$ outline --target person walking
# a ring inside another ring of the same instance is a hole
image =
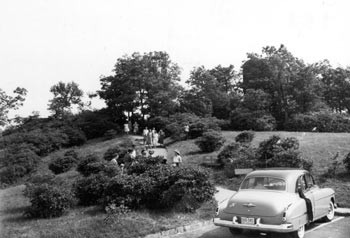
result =
[[[182,162],[182,158],[180,153],[179,150],[175,149],[177,150],[174,150],[175,156],[174,154],[173,161],[173,166],[178,167],[179,167]]]
[[[165,135],[164,131],[161,129],[159,132],[159,143],[162,147],[164,145],[164,141]]]
[[[142,134],[143,136],[143,142],[145,146],[147,143],[147,139],[149,131],[147,127],[145,127]]]
[[[137,135],[139,130],[139,126],[137,122],[135,120],[135,123],[133,125],[133,132],[136,136]]]

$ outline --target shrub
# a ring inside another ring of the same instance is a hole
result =
[[[78,152],[73,149],[69,149],[71,150],[67,150],[64,154],[64,156],[69,156],[73,158],[74,158],[75,161],[79,161],[79,156]]]
[[[164,164],[165,160],[166,159],[162,156],[158,156],[154,157],[150,156],[146,158],[141,157],[143,156],[138,156],[135,158],[135,162],[137,163],[133,163],[127,170],[128,174],[137,174],[139,175],[144,173],[147,171],[152,170],[155,166],[159,165]]]
[[[170,187],[162,193],[161,198],[161,204],[166,207],[175,207],[177,211],[187,212],[191,212],[200,207],[203,202],[210,200],[213,196],[215,192],[215,188],[208,179],[209,173],[201,168],[187,167],[177,170],[176,170],[174,183],[170,185]]]
[[[63,157],[56,158],[49,164],[49,168],[53,173],[58,174],[66,172],[70,170],[76,163],[76,159],[72,156],[65,156]]]
[[[120,172],[119,168],[116,166],[114,166],[109,163],[105,161],[102,161],[98,156],[94,154],[89,154],[84,160],[80,161],[80,162],[77,167],[77,171],[81,173],[82,175],[86,177],[91,175],[94,174],[102,173],[106,175],[107,176],[112,177],[116,175]]]
[[[222,121],[217,119],[213,117],[205,118],[200,117],[190,113],[179,113],[173,115],[169,117],[168,123],[165,128],[165,133],[175,140],[180,140],[185,139],[186,135],[184,131],[184,126],[189,124],[189,137],[193,139],[202,136],[204,132],[210,129],[215,130],[220,130],[220,124]]]
[[[220,149],[223,145],[225,141],[225,138],[220,134],[222,133],[212,130],[208,130],[210,131],[205,132],[202,137],[201,137],[195,142],[198,147],[204,152],[212,152]]]
[[[147,122],[148,128],[156,128],[156,130],[165,129],[167,124],[168,124],[168,118],[160,116],[155,116],[157,117],[153,117],[149,118]]]
[[[74,117],[74,124],[84,132],[87,138],[87,139],[91,139],[101,137],[105,134],[105,132],[111,129],[113,129],[118,132],[122,132],[120,128],[117,124],[113,122],[113,120],[112,116],[102,110],[98,111],[84,111],[80,113]]]
[[[350,118],[346,115],[337,113],[333,113],[325,111],[320,111],[322,112],[317,112],[305,114],[297,114],[292,117],[284,126],[286,130],[291,131],[307,131],[330,132],[350,132]]]
[[[63,133],[65,133],[68,137],[68,141],[65,145],[66,147],[79,146],[85,144],[85,143],[87,140],[85,133],[77,128],[66,126],[65,128],[64,126]]]
[[[350,154],[349,152],[343,160],[343,162],[345,166],[349,173],[350,171]]]
[[[84,177],[76,181],[73,185],[73,190],[76,197],[81,205],[96,205],[100,203],[104,193],[107,185],[110,180],[110,177],[108,177],[102,174],[95,174],[88,177]]]
[[[106,140],[110,140],[116,138],[118,134],[118,132],[116,130],[112,129],[109,130],[104,133],[104,136]]]
[[[237,109],[233,111],[232,111],[230,116],[232,129],[237,130],[245,130],[266,131],[270,131],[275,129],[277,125],[277,123],[275,119],[272,115],[265,111],[250,111],[246,109]]]
[[[124,147],[119,146],[121,145],[117,145],[115,146],[110,148],[105,152],[104,157],[103,155],[104,160],[109,161],[111,160],[118,155],[119,155],[118,160],[119,160],[118,163],[120,163],[122,158],[126,155],[128,149]]]
[[[232,143],[230,144],[225,146],[222,151],[218,154],[218,157],[217,162],[222,165],[232,162],[233,158],[237,157],[240,149],[241,149],[241,145],[238,143]]]
[[[152,188],[153,180],[151,177],[143,175],[136,176],[136,175],[119,174],[111,179],[107,185],[104,192],[103,197],[103,204],[106,206],[110,204],[114,204],[117,206],[124,205],[127,207],[132,209],[139,208],[144,201],[148,196]]]
[[[26,210],[26,214],[32,217],[43,218],[60,217],[73,203],[73,198],[70,192],[64,189],[52,185],[44,184],[27,186],[24,195],[29,198],[31,204],[27,211]]]
[[[10,184],[14,183],[20,178],[34,171],[40,161],[40,157],[35,154],[26,144],[22,144],[20,145],[15,145],[10,147],[2,154],[1,159],[2,163],[5,168],[1,171],[0,175],[0,179],[1,183]]]
[[[297,139],[292,137],[288,138],[281,138],[275,135],[266,140],[261,142],[258,149],[258,153],[257,158],[259,162],[256,166],[264,167],[268,166],[269,167],[283,167],[302,168],[310,170],[312,166],[312,162],[301,157],[300,151],[298,150],[299,146],[299,143]]]
[[[237,135],[235,139],[236,142],[243,143],[251,143],[254,138],[255,134],[253,131],[243,131],[243,132]]]

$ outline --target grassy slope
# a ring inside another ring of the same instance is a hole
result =
[[[190,224],[195,220],[199,220],[208,219],[207,215],[210,213],[204,209],[215,209],[212,205],[203,206],[203,209],[191,214],[185,214],[170,212],[150,212],[146,210],[142,211],[132,212],[124,218],[120,220],[112,219],[112,222],[106,223],[104,221],[106,214],[98,207],[80,207],[72,209],[65,215],[59,218],[47,219],[28,219],[23,216],[23,212],[30,203],[27,198],[23,196],[22,192],[25,187],[24,185],[19,185],[11,188],[0,190],[0,233],[2,238],[24,237],[31,238],[38,238],[42,237],[49,238],[66,238],[71,237],[80,238],[91,237],[98,238],[119,237],[117,238],[130,237],[137,237],[152,233],[170,229],[182,225]],[[91,141],[85,145],[76,149],[82,156],[93,152],[102,156],[107,149],[112,146],[121,142],[122,138],[115,138],[117,139],[106,141]],[[38,169],[37,173],[41,174],[46,173],[51,173],[48,169],[48,164],[54,157],[63,155],[66,150],[62,150],[51,154],[44,158]],[[73,169],[57,176],[65,181],[66,186],[70,186],[80,174]]]
[[[337,201],[340,206],[345,206],[350,207],[350,174],[345,173],[344,168],[340,168],[338,172],[338,177],[324,180],[322,176],[327,169],[331,158],[334,157],[337,152],[339,152],[338,160],[342,160],[346,154],[350,152],[350,133],[316,133],[294,132],[282,132],[256,132],[252,143],[256,148],[261,141],[268,139],[271,135],[279,135],[282,137],[295,137],[299,140],[301,153],[306,158],[313,160],[313,173],[321,187],[330,187],[335,189]],[[216,156],[219,152],[215,152],[208,154],[202,154],[194,143],[194,140],[188,140],[175,143],[170,145],[168,149],[168,158],[170,159],[173,155],[173,150],[178,148],[182,152],[184,163],[193,164],[199,164],[206,160],[206,161],[215,160]],[[241,132],[230,132],[226,131],[222,133],[226,139],[226,144],[233,142],[235,137]],[[239,177],[225,182],[233,183],[232,185],[222,182],[225,185],[235,190],[241,179]],[[216,178],[215,181],[224,180],[223,178]],[[218,172],[215,176],[221,176]]]

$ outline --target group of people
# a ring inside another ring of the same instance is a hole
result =
[[[143,138],[143,143],[146,147],[147,148],[155,148],[159,146],[163,146],[165,134],[163,130],[161,130],[158,132],[157,132],[154,127],[152,130],[150,130],[146,127],[145,127],[142,134]]]
[[[155,150],[144,148],[140,151],[142,152],[137,152],[136,148],[134,145],[133,147],[129,149],[127,153],[122,159],[122,161],[119,160],[119,154],[116,154],[114,158],[112,158],[110,162],[115,166],[117,166],[121,168],[122,172],[126,171],[131,166],[139,161],[135,158],[140,155],[142,159],[148,159],[155,156],[154,151]],[[175,167],[179,167],[182,162],[181,152],[180,154],[179,150],[175,149],[174,151],[174,155],[172,159],[172,165]],[[164,158],[163,162],[161,163],[167,163],[167,158]]]
[[[131,130],[134,133],[132,134],[136,134],[134,135],[138,134],[139,130],[139,124],[136,122],[132,125],[131,121],[126,121],[126,123],[124,125],[124,132],[127,134],[129,134]]]

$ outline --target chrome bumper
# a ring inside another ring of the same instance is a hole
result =
[[[215,225],[217,226],[221,226],[225,227],[234,228],[246,229],[264,231],[275,232],[286,233],[294,231],[296,229],[293,229],[293,225],[289,223],[279,225],[275,225],[265,224],[260,223],[260,219],[257,219],[257,223],[253,225],[239,224],[237,221],[237,217],[234,216],[232,221],[222,220],[219,218],[214,218],[213,220]]]

